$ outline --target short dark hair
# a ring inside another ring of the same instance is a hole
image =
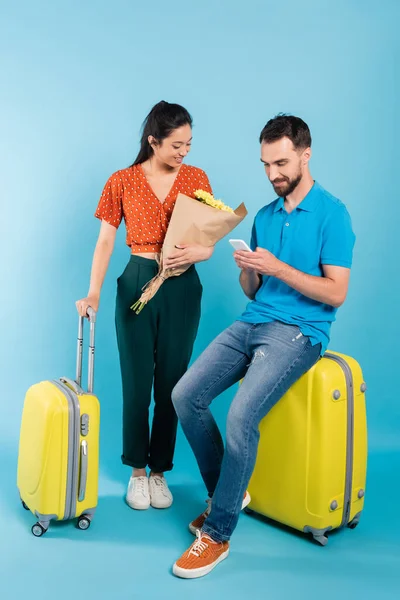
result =
[[[260,135],[259,143],[271,143],[279,140],[287,136],[293,143],[295,149],[304,149],[311,146],[311,134],[308,126],[301,118],[285,114],[279,114],[268,121]]]

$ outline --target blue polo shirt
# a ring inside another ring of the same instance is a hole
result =
[[[350,217],[345,205],[315,182],[310,191],[294,211],[286,213],[283,198],[279,198],[261,209],[256,216],[252,230],[251,249],[255,250],[257,246],[268,250],[280,260],[301,271],[314,276],[323,276],[322,265],[332,265],[350,268],[355,240]],[[297,325],[305,336],[309,336],[313,345],[320,342],[322,346],[321,354],[325,353],[329,340],[331,323],[335,320],[337,308],[308,298],[273,276],[263,276],[261,288],[257,291],[255,299],[248,304],[245,311],[238,320],[251,323],[258,323],[274,321]]]

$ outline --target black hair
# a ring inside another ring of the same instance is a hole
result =
[[[154,152],[148,140],[148,136],[153,136],[159,144],[166,138],[176,129],[187,124],[192,126],[192,118],[188,111],[180,105],[161,101],[155,105],[147,116],[142,127],[142,134],[139,152],[132,166],[139,164],[144,162],[152,156]]]
[[[311,134],[308,126],[301,118],[285,114],[279,114],[268,121],[261,133],[259,139],[260,143],[271,143],[279,140],[287,136],[292,142],[296,150],[311,147]]]

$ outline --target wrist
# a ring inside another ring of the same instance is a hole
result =
[[[208,260],[211,256],[213,252],[213,249],[209,247],[205,247],[198,257],[197,261],[200,262]]]
[[[100,291],[94,290],[96,291],[89,290],[87,297],[90,298],[88,297],[98,300],[100,296]]]
[[[252,268],[241,268],[242,272],[250,277],[258,277],[260,273]]]
[[[278,279],[282,279],[284,278],[286,273],[287,273],[288,265],[282,261],[278,260],[277,261],[274,271],[270,274],[274,277]]]

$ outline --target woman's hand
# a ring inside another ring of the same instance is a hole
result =
[[[89,306],[97,313],[99,305],[99,300],[100,300],[99,296],[94,295],[90,295],[87,297],[76,301],[76,306],[78,313],[80,316],[88,318],[87,310]]]
[[[175,247],[178,249],[163,260],[163,264],[164,268],[176,268],[190,264],[195,264],[209,259],[213,253],[214,247],[205,247],[198,244],[194,245],[187,245],[183,244]]]

